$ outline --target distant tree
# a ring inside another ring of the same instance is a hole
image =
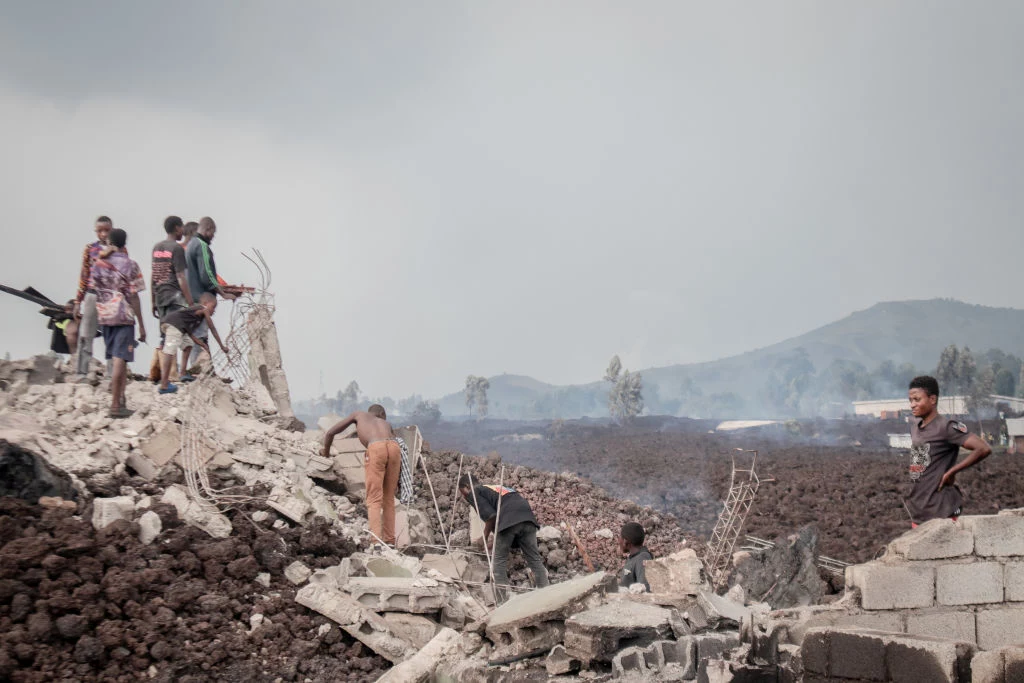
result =
[[[436,424],[441,418],[442,414],[440,409],[437,404],[431,401],[420,401],[413,410],[409,416],[410,419],[418,424]]]
[[[957,394],[967,394],[971,392],[975,384],[979,379],[978,367],[974,357],[969,347],[965,346],[959,353],[957,357],[956,372]]]
[[[487,393],[490,387],[489,381],[485,377],[469,375],[466,380],[465,389],[465,400],[471,416],[475,407],[478,416],[483,417],[487,415],[488,411],[488,400]]]
[[[952,395],[956,393],[959,389],[959,379],[958,374],[960,366],[959,355],[959,348],[955,345],[949,345],[942,351],[934,374],[940,385],[940,391],[945,394]]]
[[[353,380],[346,387],[343,391],[339,390],[331,402],[331,408],[336,414],[345,415],[354,412],[360,408],[360,389],[358,383]]]
[[[369,404],[377,404],[381,405],[389,416],[397,412],[397,402],[389,396],[383,396],[385,397],[373,398],[368,398],[366,402]]]
[[[604,380],[612,384],[608,397],[609,412],[612,417],[621,421],[627,421],[637,416],[643,411],[644,403],[642,392],[643,388],[641,373],[633,373],[623,369],[619,358],[616,354],[611,360],[605,374]]]
[[[918,376],[918,372],[912,363],[906,362],[900,365],[896,370],[895,385],[901,391],[907,391],[910,383],[914,377]]]
[[[979,424],[979,434],[982,430],[981,417],[983,411],[992,405],[991,395],[993,391],[995,380],[995,376],[990,366],[977,375],[966,393],[967,409],[970,414],[974,415]]]
[[[860,363],[844,359],[836,359],[826,368],[822,382],[822,387],[826,393],[838,394],[843,400],[847,402],[865,398],[871,393],[872,387],[871,377],[866,368]]]
[[[993,393],[1003,396],[1014,396],[1017,388],[1017,379],[1012,372],[1005,368],[1001,368],[994,374],[994,389]]]

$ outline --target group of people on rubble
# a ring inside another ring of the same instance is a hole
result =
[[[920,376],[909,383],[908,397],[913,417],[911,424],[912,447],[908,474],[911,486],[904,502],[913,528],[928,520],[946,518],[956,521],[962,512],[964,494],[954,481],[958,473],[975,465],[990,455],[991,447],[959,421],[943,417],[938,411],[939,384],[932,376]],[[457,484],[460,497],[479,515],[484,524],[482,539],[486,544],[494,534],[491,567],[499,602],[507,596],[508,578],[507,569],[510,550],[517,547],[521,549],[538,589],[549,584],[547,572],[538,549],[537,532],[540,527],[527,500],[514,489],[498,485],[481,485],[468,473],[461,476]],[[365,412],[355,412],[329,429],[324,436],[322,455],[329,458],[334,437],[355,424],[357,436],[365,447],[366,503],[370,530],[377,539],[390,546],[395,544],[395,498],[402,468],[407,468],[383,407],[375,405]],[[650,591],[643,564],[654,557],[644,545],[645,531],[639,523],[629,522],[621,528],[618,541],[620,552],[626,559],[619,575],[619,586],[626,587],[640,584]],[[961,447],[971,454],[957,463]]]
[[[147,341],[147,331],[139,294],[148,288],[138,263],[129,257],[127,231],[115,227],[110,216],[99,216],[94,225],[96,240],[84,246],[77,293],[67,306],[68,320],[55,323],[62,327],[78,382],[88,382],[95,338],[103,337],[111,395],[110,418],[123,418],[132,415],[124,399],[129,365],[139,344]],[[211,247],[218,226],[210,216],[186,224],[179,216],[168,216],[164,222],[165,237],[153,247],[150,285],[152,314],[159,322],[159,394],[175,393],[179,387],[171,382],[176,367],[180,369],[179,382],[189,382],[195,378],[187,371],[198,362],[201,352],[210,353],[208,338],[211,333],[223,352],[228,353],[213,322],[218,296],[230,301],[236,296],[218,275]]]

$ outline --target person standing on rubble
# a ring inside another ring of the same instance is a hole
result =
[[[534,577],[536,587],[541,588],[549,585],[548,575],[537,546],[537,532],[540,527],[527,500],[513,489],[501,486],[485,486],[475,484],[471,475],[466,474],[461,477],[458,483],[459,493],[468,504],[475,509],[485,524],[483,538],[486,544],[492,533],[496,532],[492,562],[492,568],[499,602],[505,600],[508,583],[507,567],[509,551],[514,547],[520,548]]]
[[[193,306],[194,302],[188,284],[186,274],[185,251],[179,243],[183,235],[183,222],[179,216],[168,216],[164,222],[166,238],[153,247],[151,277],[151,299],[153,315],[161,322],[169,313]],[[163,349],[165,337],[162,331],[159,349]],[[167,388],[165,383],[161,388]]]
[[[125,250],[127,235],[124,230],[112,229],[107,240],[113,251],[106,257],[97,259],[91,270],[89,286],[96,294],[97,321],[103,331],[107,360],[112,362],[111,388],[112,400],[109,416],[113,418],[124,418],[132,414],[124,404],[125,389],[127,378],[127,363],[134,361],[134,350],[136,346],[135,325],[137,320],[140,329],[138,342],[146,341],[146,332],[138,294],[146,288],[145,281],[138,264],[129,258]]]
[[[75,355],[77,381],[84,381],[89,371],[89,364],[93,357],[93,343],[98,331],[96,292],[89,285],[93,265],[107,246],[107,242],[112,226],[112,220],[107,216],[101,216],[96,219],[94,227],[97,240],[85,246],[81,264],[78,289],[73,309],[73,317],[78,325],[78,342]]]
[[[194,300],[204,293],[210,293],[228,300],[236,299],[235,295],[223,291],[218,279],[213,253],[210,247],[215,236],[217,227],[213,219],[209,217],[202,217],[199,222],[194,238],[188,241],[185,251],[188,287]],[[181,381],[189,381],[193,378],[187,374],[188,369],[198,360],[200,347],[196,345],[191,347],[191,353],[181,370],[185,375],[181,376]],[[208,326],[205,321],[194,332],[195,337],[208,345]]]
[[[373,404],[365,412],[357,411],[337,423],[325,432],[322,454],[326,458],[330,458],[330,451],[334,438],[350,426],[356,425],[356,434],[366,449],[364,459],[367,513],[370,531],[381,541],[391,546],[395,545],[395,497],[398,489],[402,459],[400,447],[395,438],[384,408],[378,404]]]
[[[912,488],[905,501],[914,528],[926,521],[938,518],[949,518],[955,521],[962,512],[963,493],[955,483],[956,474],[978,463],[991,453],[991,447],[976,435],[970,433],[964,423],[944,417],[938,413],[939,383],[934,377],[920,376],[910,382],[908,395],[914,419],[911,424],[912,445],[909,472]],[[960,447],[972,452],[965,460],[957,464]]]

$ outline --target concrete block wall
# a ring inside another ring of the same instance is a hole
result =
[[[956,523],[948,519],[930,521],[894,540],[883,559],[847,568],[848,612],[863,615],[877,614],[883,623],[887,614],[893,623],[888,630],[923,636],[948,638],[977,645],[982,651],[1024,645],[1024,516],[1016,512],[1006,514],[961,517]]]

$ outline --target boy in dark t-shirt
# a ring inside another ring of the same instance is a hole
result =
[[[944,418],[937,410],[939,387],[937,380],[928,376],[913,378],[909,386],[909,398],[914,418],[911,427],[912,446],[909,473],[912,487],[905,501],[913,527],[934,518],[958,518],[964,498],[962,491],[954,484],[957,473],[978,463],[991,453],[991,447],[977,436],[968,432],[967,427],[961,422]],[[968,449],[972,453],[961,463],[956,463],[960,448]]]
[[[169,383],[169,376],[172,363],[176,353],[181,348],[186,334],[194,342],[209,353],[209,348],[205,343],[195,337],[194,332],[205,321],[224,354],[229,352],[221,340],[212,319],[217,305],[217,297],[210,293],[203,293],[199,299],[199,303],[190,307],[173,310],[166,314],[161,321],[161,329],[165,337],[161,359],[161,379],[159,393],[164,394],[177,392],[177,386]]]
[[[622,526],[620,533],[619,544],[621,553],[628,558],[620,575],[619,586],[627,588],[635,584],[642,584],[649,593],[650,586],[646,579],[644,564],[646,560],[653,560],[653,556],[644,544],[646,534],[644,529],[639,523],[629,522]]]

